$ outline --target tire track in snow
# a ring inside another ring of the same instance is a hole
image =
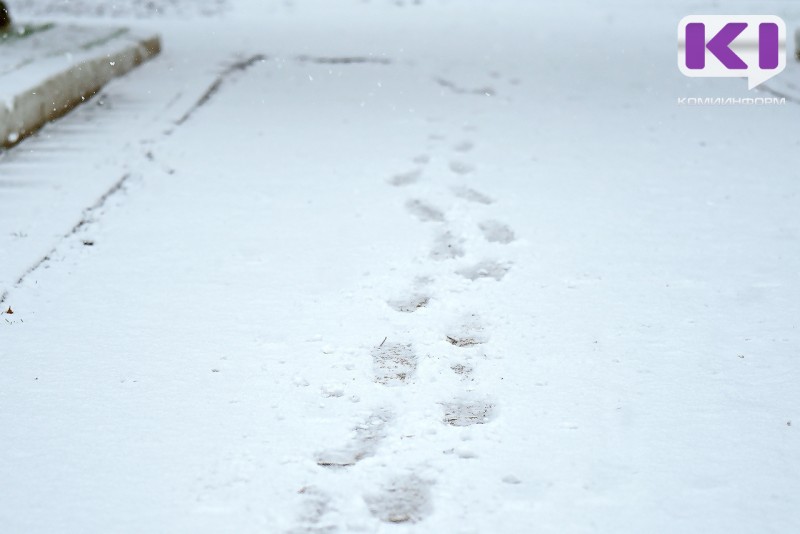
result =
[[[268,56],[259,53],[251,56],[243,60],[236,61],[221,72],[196,102],[180,118],[175,121],[175,126],[180,126],[190,119],[193,114],[208,103],[220,90],[226,81],[233,76],[246,71],[255,64],[269,60]],[[173,130],[168,130],[167,135],[171,134]]]
[[[81,217],[75,225],[57,241],[49,251],[37,260],[19,276],[13,287],[18,287],[32,274],[49,262],[66,241],[76,235],[79,231],[97,221],[99,211],[105,206],[109,199],[123,191],[126,183],[131,177],[131,173],[126,173],[91,205],[83,210]],[[208,103],[221,89],[225,81],[233,75],[245,71],[257,63],[269,59],[264,54],[254,54],[243,60],[234,62],[221,73],[217,77],[199,99],[174,123],[176,127],[183,125],[199,109]],[[0,305],[5,303],[9,297],[12,288],[7,288],[0,293]],[[151,152],[147,152],[144,157],[153,163],[155,160]],[[174,132],[174,128],[166,131],[163,135],[170,135]],[[163,169],[168,174],[172,174],[175,170],[168,168]],[[88,246],[94,243],[83,243]]]
[[[178,119],[173,122],[173,126],[162,133],[167,136],[173,134],[175,129],[183,125],[200,109],[209,103],[220,91],[229,79],[248,70],[256,64],[270,60],[269,56],[262,53],[255,53],[243,59],[235,61],[220,72],[194,104],[189,107]],[[0,304],[6,303],[12,289],[20,285],[29,276],[43,265],[48,263],[66,239],[77,233],[81,228],[94,221],[93,214],[103,206],[109,198],[122,190],[125,182],[130,178],[130,174],[126,174],[93,204],[84,210],[81,218],[70,231],[63,235],[47,253],[37,260],[19,276],[11,288],[7,288],[0,292]],[[323,57],[299,55],[292,59],[299,63],[311,63],[325,65],[353,65],[370,64],[389,65],[394,62],[388,58],[361,56],[337,56]],[[153,154],[149,152],[145,155],[149,161],[154,161]],[[164,167],[166,174],[175,173],[174,169]],[[181,96],[179,92],[172,102],[168,103],[168,108]]]
[[[359,56],[315,56],[301,55],[294,58],[297,62],[330,65],[372,64],[387,65],[392,63],[391,59],[381,57]]]
[[[270,57],[261,53],[256,53],[244,59],[233,62],[218,75],[195,103],[180,118],[175,121],[175,126],[180,126],[187,122],[195,112],[206,105],[221,89],[229,79],[248,70],[256,64],[268,61]],[[368,64],[391,65],[393,60],[386,58],[359,56],[332,56],[328,57],[300,55],[292,59],[299,63],[310,63],[324,65],[355,65]],[[175,130],[168,130],[167,135],[171,134]]]
[[[14,287],[18,287],[32,274],[52,259],[65,242],[76,236],[79,232],[97,221],[99,217],[99,212],[103,209],[110,199],[123,192],[131,174],[124,175],[116,182],[90,206],[84,210],[80,219],[67,233],[63,235],[49,251],[30,266],[15,282]],[[0,296],[0,305],[4,303],[9,296],[10,290],[5,290]],[[83,245],[92,246],[93,242],[84,241]]]

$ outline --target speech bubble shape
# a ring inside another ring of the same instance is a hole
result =
[[[780,17],[769,15],[690,15],[681,20],[678,27],[678,65],[681,73],[689,77],[746,77],[751,90],[782,72],[786,66],[786,24]]]

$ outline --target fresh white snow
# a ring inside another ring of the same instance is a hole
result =
[[[163,55],[107,86],[99,96],[0,157],[0,299],[15,313],[0,315],[0,532],[297,532],[790,533],[800,530],[800,170],[800,65],[794,62],[764,89],[790,96],[785,106],[679,106],[678,97],[772,95],[747,92],[745,80],[686,79],[676,69],[676,23],[688,13],[741,11],[777,14],[796,28],[800,8],[781,2],[619,2],[425,1],[163,2],[166,15],[138,19],[145,5],[100,13],[84,0],[56,16],[103,15],[90,20],[161,33]],[[27,0],[16,17],[40,18],[54,2]]]

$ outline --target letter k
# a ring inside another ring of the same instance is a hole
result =
[[[705,69],[705,53],[706,47],[727,69],[743,70],[748,68],[747,64],[736,54],[730,49],[730,45],[747,27],[748,23],[727,23],[706,45],[705,40],[705,25],[701,23],[691,23],[686,26],[686,64],[688,69]]]

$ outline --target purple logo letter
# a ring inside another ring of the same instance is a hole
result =
[[[705,69],[705,53],[706,47],[727,69],[748,69],[747,64],[729,48],[730,44],[748,27],[747,23],[727,23],[706,45],[705,38],[705,25],[701,23],[691,23],[686,26],[686,66],[690,69]]]

